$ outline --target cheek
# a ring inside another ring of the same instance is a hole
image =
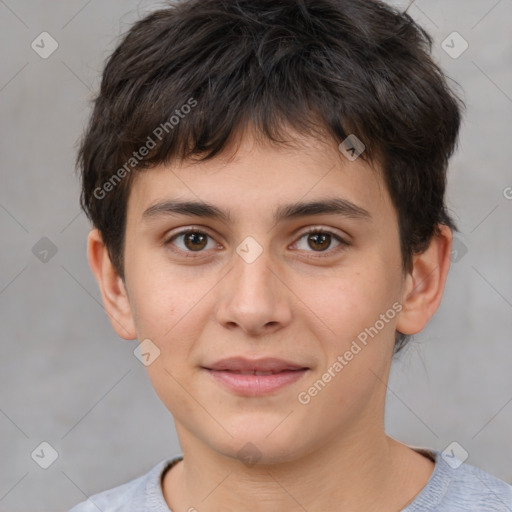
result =
[[[130,278],[130,285],[132,310],[139,335],[152,339],[158,344],[166,344],[168,339],[176,338],[176,333],[183,329],[182,324],[195,314],[194,309],[200,301],[205,292],[200,280],[187,278],[187,269],[181,270],[178,266],[173,266],[163,258],[159,251],[137,251],[133,249],[131,255],[131,261],[126,261],[127,273]]]
[[[339,269],[333,269],[321,279],[315,279],[309,282],[303,280],[296,283],[294,287],[299,297],[304,297],[304,302],[308,308],[311,321],[320,336],[320,331],[330,338],[340,340],[336,344],[335,349],[341,348],[347,343],[356,338],[364,329],[374,325],[379,319],[381,314],[385,313],[391,307],[397,296],[393,287],[393,279],[388,274],[381,262],[374,261],[355,270]],[[379,329],[386,332],[390,329],[388,323],[384,328]]]
[[[314,293],[308,302],[314,314],[310,313],[308,317],[311,323],[309,329],[315,332],[321,348],[324,354],[322,362],[312,379],[303,386],[302,400],[310,400],[311,411],[318,411],[319,416],[323,417],[320,411],[331,410],[337,421],[343,422],[350,417],[355,417],[361,412],[365,404],[379,402],[374,397],[381,397],[385,390],[381,383],[385,378],[391,358],[394,342],[397,311],[393,306],[396,300],[394,289],[391,287],[392,281],[376,260],[375,265],[369,265],[367,269],[331,278],[329,291],[325,293]],[[322,420],[317,427],[322,428]]]
[[[216,281],[215,276],[192,277],[192,270],[172,268],[168,265],[154,266],[149,271],[141,267],[132,269],[133,307],[137,332],[140,340],[148,338],[155,344],[159,351],[158,359],[147,368],[148,374],[157,392],[163,401],[168,404],[170,399],[175,403],[183,402],[181,406],[186,407],[187,400],[180,400],[183,390],[178,383],[184,383],[191,376],[187,374],[191,367],[197,364],[197,358],[194,354],[196,342],[204,337],[203,333],[211,315],[213,294],[211,293]]]

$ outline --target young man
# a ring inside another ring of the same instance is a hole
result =
[[[148,16],[133,27],[107,62],[95,109],[78,157],[83,179],[82,205],[95,226],[88,238],[88,256],[114,329],[122,338],[141,340],[140,350],[154,388],[174,418],[183,455],[162,461],[149,473],[122,486],[91,497],[72,512],[93,511],[352,511],[511,511],[512,487],[470,465],[454,463],[438,452],[411,448],[387,436],[384,429],[385,393],[392,357],[412,335],[421,331],[439,306],[449,266],[453,225],[444,203],[447,164],[456,142],[462,106],[429,56],[430,38],[411,18],[376,0],[187,0]]]

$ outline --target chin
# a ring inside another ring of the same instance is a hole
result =
[[[292,462],[299,457],[296,444],[290,442],[282,445],[275,443],[271,443],[267,440],[256,440],[236,439],[227,447],[218,447],[219,452],[226,456],[239,461],[250,467],[255,467],[269,465],[274,465]]]
[[[286,424],[286,420],[281,422],[286,415],[282,415],[277,422],[273,416],[271,420],[262,421],[252,417],[250,424],[237,422],[236,426],[232,425],[226,427],[233,437],[228,439],[224,438],[225,443],[210,443],[211,447],[221,454],[231,458],[240,460],[249,466],[256,465],[272,465],[290,462],[300,457],[302,452],[306,452],[307,448],[301,449],[300,433],[306,431],[302,429],[294,429],[292,424]]]

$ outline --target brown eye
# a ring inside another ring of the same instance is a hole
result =
[[[311,253],[318,253],[315,257],[330,256],[346,248],[350,244],[335,233],[317,228],[316,229],[312,229],[302,235],[296,245],[299,250]],[[334,241],[336,245],[332,247]]]
[[[189,253],[195,253],[206,252],[203,250],[215,247],[216,244],[208,234],[198,230],[190,230],[183,231],[174,235],[165,242],[166,245],[174,246],[172,248],[176,247],[178,252]],[[210,241],[210,246],[207,245]]]
[[[184,235],[184,245],[189,249],[193,251],[205,249],[204,248],[206,245],[207,239],[207,235],[200,233],[195,232],[191,232]]]
[[[322,251],[328,249],[330,245],[331,241],[331,235],[323,233],[314,233],[308,235],[308,242],[309,246],[313,249]]]

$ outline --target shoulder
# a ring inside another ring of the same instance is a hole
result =
[[[509,484],[478,468],[468,464],[463,464],[456,469],[450,468],[450,480],[445,499],[448,505],[453,503],[454,510],[459,510],[467,512],[472,511],[503,512],[509,512],[512,508],[512,488]]]
[[[512,486],[482,470],[469,464],[464,463],[444,452],[430,451],[435,460],[435,468],[430,480],[411,505],[406,508],[403,512],[424,512],[428,511],[445,512],[506,512],[512,511]]]
[[[182,459],[182,456],[177,456],[173,458],[164,460],[155,466],[147,473],[124,484],[91,496],[86,500],[72,508],[69,512],[98,512],[99,509],[103,512],[126,512],[136,510],[139,512],[168,512],[169,510],[163,497],[160,483],[162,474],[178,461]]]

